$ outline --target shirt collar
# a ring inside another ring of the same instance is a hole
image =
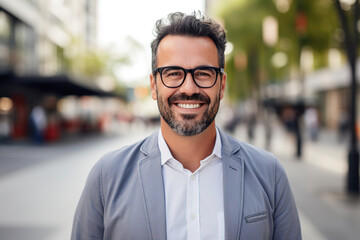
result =
[[[161,156],[161,165],[163,165],[169,160],[174,158],[171,153],[170,150],[163,137],[161,129],[160,129],[158,137],[158,145],[160,150]],[[221,159],[222,158],[222,154],[221,151],[222,145],[219,132],[217,126],[216,128],[216,138],[214,147],[212,152],[210,156],[215,155],[219,158]]]

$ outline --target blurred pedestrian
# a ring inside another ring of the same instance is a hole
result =
[[[36,143],[42,143],[44,142],[44,138],[45,132],[47,125],[47,119],[46,114],[44,108],[40,105],[38,105],[33,108],[30,114],[30,125],[32,130],[32,134],[33,138]]]
[[[264,146],[266,150],[270,150],[271,146],[271,140],[273,132],[273,123],[275,120],[275,115],[273,109],[269,108],[265,108],[263,114],[263,121],[265,133],[265,146]]]
[[[75,214],[72,233],[72,240],[89,239],[272,239],[301,239],[300,226],[296,207],[285,172],[276,158],[269,153],[232,138],[216,127],[214,120],[224,94],[227,76],[224,70],[224,53],[226,41],[225,31],[220,25],[200,14],[187,15],[180,13],[172,13],[167,19],[157,21],[155,32],[156,37],[152,44],[153,63],[150,81],[152,98],[157,101],[161,117],[160,130],[143,140],[131,145],[107,154],[95,165],[89,176]]]
[[[310,138],[312,141],[316,141],[318,137],[318,130],[319,124],[318,113],[316,109],[312,107],[309,107],[305,112],[304,118],[305,124],[305,126],[310,136]]]
[[[235,111],[234,107],[226,105],[225,106],[223,105],[221,113],[219,117],[220,118],[221,116],[221,121],[224,122],[224,126],[223,126],[226,131],[231,134],[235,134],[234,133],[238,124],[238,118]]]
[[[250,142],[254,140],[255,132],[256,121],[257,107],[256,101],[254,99],[250,99],[245,102],[244,109],[245,114],[246,118],[247,133],[248,139]]]
[[[8,114],[1,114],[0,112],[0,142],[5,142],[10,139],[11,129],[11,122]]]
[[[302,155],[302,128],[303,130],[302,121],[302,116],[304,112],[305,105],[301,101],[297,103],[292,105],[285,105],[285,106],[282,111],[281,116],[283,122],[288,132],[293,135],[294,139],[295,147],[295,154],[296,158],[301,159]]]
[[[293,108],[289,106],[285,106],[281,113],[281,118],[284,124],[287,131],[292,133],[294,131],[295,115],[296,114]]]

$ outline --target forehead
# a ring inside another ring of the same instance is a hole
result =
[[[206,37],[181,36],[175,35],[168,35],[161,40],[157,52],[157,67],[165,66],[169,66],[173,65],[180,66],[187,68],[192,68],[198,66],[205,65],[218,67],[218,56],[217,49],[215,44],[210,38]]]

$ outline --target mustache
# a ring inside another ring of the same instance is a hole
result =
[[[190,96],[183,93],[182,94],[178,94],[172,95],[172,96],[168,98],[168,104],[170,105],[174,103],[172,102],[179,101],[188,101],[193,100],[202,101],[209,105],[210,101],[210,98],[205,95],[197,93]]]

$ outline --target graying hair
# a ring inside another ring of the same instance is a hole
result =
[[[227,40],[225,30],[217,23],[200,12],[194,12],[189,15],[179,12],[168,14],[167,19],[159,19],[156,23],[154,28],[154,32],[155,38],[151,43],[152,55],[152,71],[155,75],[155,70],[157,67],[157,50],[160,43],[162,39],[168,35],[192,36],[195,37],[209,37],[213,41],[217,48],[218,53],[219,67],[224,69],[225,61],[224,53]]]

